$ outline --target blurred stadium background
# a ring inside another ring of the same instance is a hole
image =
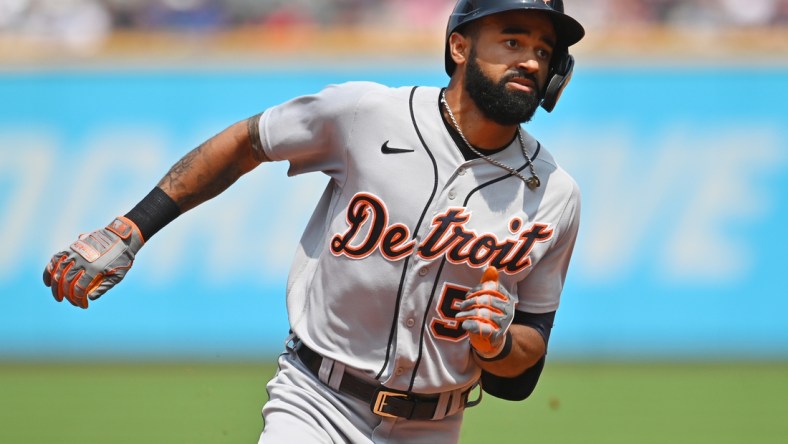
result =
[[[137,202],[181,155],[224,127],[292,97],[348,80],[371,80],[393,85],[443,85],[443,32],[453,0],[0,0],[0,297],[0,443],[64,442],[254,442],[262,424],[258,413],[287,329],[283,292],[292,252],[326,180],[321,177],[286,178],[286,165],[264,165],[219,198],[175,221],[146,246],[125,282],[85,312],[54,302],[40,277],[49,256],[81,233],[102,226]],[[577,179],[585,195],[581,233],[551,343],[547,370],[532,400],[517,405],[489,399],[468,413],[462,442],[645,443],[784,443],[788,438],[788,295],[786,223],[788,219],[788,0],[566,0],[568,11],[586,26],[588,37],[573,50],[578,62],[572,83],[552,116],[541,112],[528,127]]]

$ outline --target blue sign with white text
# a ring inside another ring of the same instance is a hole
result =
[[[181,156],[223,128],[291,98],[349,80],[369,80],[395,86],[416,84],[442,86],[449,81],[440,69],[370,70],[351,72],[339,70],[206,71],[168,70],[0,72],[0,298],[0,360],[109,358],[217,360],[269,357],[280,351],[288,331],[284,295],[289,265],[307,220],[328,179],[319,173],[288,179],[285,164],[264,164],[218,197],[178,218],[144,246],[126,280],[85,311],[55,302],[41,277],[50,256],[70,244],[78,234],[102,227],[137,203]],[[581,229],[550,344],[550,357],[572,359],[732,358],[741,359],[788,359],[788,257],[788,72],[785,68],[736,69],[707,67],[586,69],[581,65],[553,114],[541,111],[525,128],[539,139],[577,180],[583,193]]]

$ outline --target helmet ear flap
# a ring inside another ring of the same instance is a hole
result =
[[[574,65],[574,57],[565,51],[560,52],[562,53],[556,54],[557,58],[551,69],[551,74],[542,101],[541,105],[547,112],[551,112],[554,108],[564,89],[571,79]]]

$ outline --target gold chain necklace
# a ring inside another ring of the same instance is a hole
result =
[[[531,173],[531,177],[527,179],[517,170],[482,153],[470,144],[464,135],[458,124],[453,113],[446,100],[445,89],[441,91],[440,101],[445,108],[454,128],[458,133],[465,144],[472,152],[490,163],[503,169],[523,180],[530,190],[534,190],[542,184],[535,172],[535,168],[524,143],[520,127],[517,128],[517,137],[523,153],[529,167]]]

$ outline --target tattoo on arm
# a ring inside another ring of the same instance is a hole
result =
[[[270,160],[265,153],[260,140],[259,126],[260,114],[247,119],[245,127],[239,122],[191,151],[173,165],[157,185],[174,200],[182,213],[220,194],[258,163]]]
[[[262,113],[261,113],[247,119],[247,125],[249,138],[251,145],[253,154],[256,160],[260,162],[267,162],[271,160],[264,151],[261,141],[259,129],[259,123]]]
[[[169,193],[183,213],[218,195],[235,182],[243,173],[237,165],[233,163],[228,164],[225,168],[212,174],[207,174],[202,164],[210,161],[204,157],[206,149],[213,142],[209,140],[190,152],[177,162],[160,181],[158,186]]]

